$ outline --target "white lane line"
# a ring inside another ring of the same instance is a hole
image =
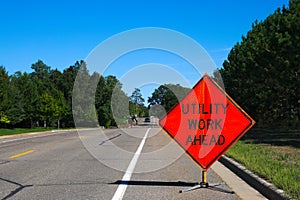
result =
[[[131,161],[122,179],[122,183],[124,181],[130,181],[131,177],[137,162],[142,150],[148,135],[151,128],[148,128],[140,144]],[[113,200],[122,200],[128,185],[126,184],[120,184],[117,189],[112,199]]]

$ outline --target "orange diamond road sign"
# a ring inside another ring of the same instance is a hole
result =
[[[163,128],[188,154],[189,156],[205,170],[207,169],[216,161],[237,141],[255,124],[255,121],[244,111],[228,95],[209,75],[205,74],[188,94],[161,119],[159,123]]]

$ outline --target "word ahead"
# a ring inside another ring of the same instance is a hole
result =
[[[226,93],[212,78],[205,74],[188,94],[160,120],[160,125],[187,153],[190,157],[204,169],[207,169],[217,160],[239,139],[255,124],[254,120],[233,101]]]

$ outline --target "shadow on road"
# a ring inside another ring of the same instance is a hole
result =
[[[106,142],[112,140],[121,136],[123,134],[119,134],[117,135],[112,137],[108,139],[103,141],[99,144],[100,146],[104,144]]]
[[[125,181],[119,180],[117,181],[109,184],[124,185],[128,185],[145,186],[183,186],[181,187],[188,186],[193,186],[198,183],[194,182],[192,183],[186,182],[180,182],[182,181],[174,182],[156,181]]]
[[[57,186],[65,186],[82,185],[98,185],[109,184],[108,181],[88,181],[78,182],[60,183],[37,184],[23,185],[21,184],[7,179],[1,178],[0,177],[0,181],[3,181],[8,183],[17,186],[17,188],[9,193],[9,194],[2,198],[1,200],[6,200],[14,197],[14,195],[15,195],[23,190],[23,189],[33,187],[40,187]]]
[[[119,180],[117,181],[109,184],[123,185],[140,186],[166,186],[187,187],[191,187],[190,191],[203,188],[226,193],[234,194],[234,192],[229,190],[217,187],[219,185],[224,185],[222,184],[218,184],[215,186],[211,185],[213,186],[208,185],[204,187],[200,186],[198,182],[186,182],[180,181],[174,182],[156,181],[125,181]]]

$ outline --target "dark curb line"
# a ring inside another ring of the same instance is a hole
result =
[[[231,159],[226,156],[222,156],[219,160],[220,164],[221,163],[237,175],[251,186],[254,188],[267,198],[269,199],[276,200],[291,199],[283,190],[279,189],[271,183],[270,183],[256,175],[252,172],[248,170],[243,166],[237,162],[232,159]]]

